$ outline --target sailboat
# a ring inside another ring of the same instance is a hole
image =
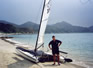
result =
[[[43,46],[44,46],[44,42],[43,38],[44,40],[44,35],[48,20],[50,12],[50,9],[51,5],[50,4],[51,0],[44,0],[43,8],[41,16],[40,24],[39,28],[36,42],[35,49],[31,50],[23,48],[24,47],[17,46],[16,49],[17,53],[23,57],[31,61],[36,63],[41,62],[53,61],[53,57],[51,53],[47,52],[45,52],[39,49],[40,48]],[[72,60],[70,59],[68,59],[62,56],[60,56],[60,61],[64,62],[62,61],[68,62],[72,62]],[[68,54],[65,52],[60,51],[60,53],[61,53]]]

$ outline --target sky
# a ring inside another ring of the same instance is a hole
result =
[[[93,25],[93,0],[88,0],[90,1],[86,0],[52,0],[51,11],[49,18],[48,24],[54,24],[60,22],[65,21],[73,25],[79,26],[88,27]],[[22,24],[28,21],[32,21],[32,22],[40,24],[39,23],[41,14],[43,2],[45,0],[0,0],[0,20],[4,20],[14,23],[18,24]]]

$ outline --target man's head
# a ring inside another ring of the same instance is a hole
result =
[[[55,40],[55,36],[52,36],[52,39]]]

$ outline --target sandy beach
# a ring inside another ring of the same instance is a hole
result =
[[[25,59],[17,55],[16,56],[15,46],[14,45],[7,42],[5,42],[5,41],[0,39],[0,68],[86,68],[84,67],[69,63],[62,64],[59,66],[56,64],[55,66],[51,65],[54,63],[52,62],[40,63],[36,64],[32,63],[32,62]]]

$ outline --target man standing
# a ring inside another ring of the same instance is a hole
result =
[[[51,42],[50,40],[49,47],[52,51],[54,62],[53,66],[54,64],[55,66],[55,62],[56,56],[57,54],[58,64],[59,65],[60,65],[59,60],[60,60],[59,51],[59,46],[63,43],[61,41],[57,40],[56,40],[55,36],[52,36],[52,40]],[[50,47],[50,45],[51,45],[51,46]]]

